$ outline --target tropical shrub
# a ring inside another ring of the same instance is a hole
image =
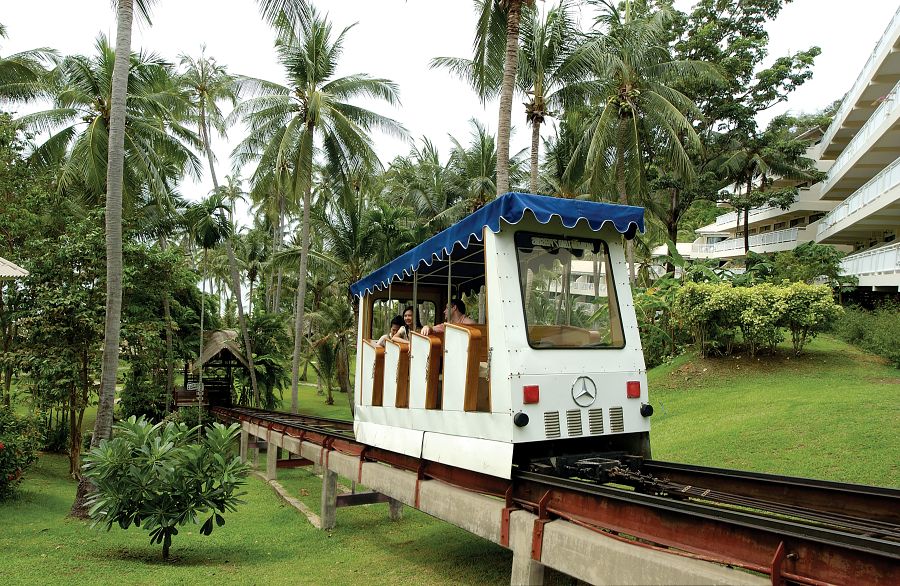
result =
[[[10,407],[0,406],[0,501],[10,497],[21,480],[26,470],[37,459],[37,451],[42,443],[42,439],[38,424],[34,420],[17,416]]]
[[[797,283],[778,285],[763,283],[748,287],[733,287],[729,282],[717,283],[687,283],[677,291],[673,305],[674,320],[691,333],[701,355],[706,356],[712,353],[731,354],[736,343],[742,341],[745,349],[755,356],[759,351],[770,351],[785,338],[784,329],[790,330],[795,352],[799,353],[808,341],[825,328],[840,314],[841,309],[833,300],[831,290],[828,286]]]
[[[794,283],[782,288],[782,292],[784,304],[783,325],[790,330],[794,351],[799,354],[807,342],[816,336],[818,332],[827,328],[842,313],[842,308],[834,302],[831,288],[824,285],[811,285],[803,283]]]
[[[178,534],[178,526],[199,523],[199,518],[208,515],[200,530],[202,535],[210,535],[215,525],[222,526],[226,522],[221,513],[235,510],[242,494],[237,492],[245,483],[249,467],[232,454],[239,427],[236,423],[226,427],[217,423],[208,428],[201,440],[197,443],[199,428],[173,422],[152,424],[143,418],[132,417],[115,425],[113,439],[103,441],[85,456],[84,475],[92,481],[97,490],[88,497],[89,514],[96,524],[105,524],[108,531],[115,523],[125,530],[133,524],[148,530],[151,543],[163,545],[163,559],[168,559],[172,537]]]
[[[884,305],[872,311],[856,308],[846,308],[839,316],[833,329],[834,333],[846,341],[889,360],[896,368],[900,368],[900,346],[897,342],[900,337],[900,306],[894,305]]]
[[[730,353],[739,328],[741,324],[741,313],[743,309],[744,299],[741,289],[732,287],[730,283],[687,283],[676,292],[673,309],[676,322],[685,327],[691,332],[700,354],[705,357],[713,353]]]
[[[670,306],[659,288],[651,288],[650,289],[635,291],[634,302],[645,362],[647,368],[652,368],[662,363],[666,357],[675,353],[675,341],[673,337],[674,329],[672,325]]]
[[[780,287],[768,284],[761,284],[753,287],[736,289],[744,297],[740,317],[740,327],[744,342],[751,356],[755,356],[759,350],[774,350],[775,346],[784,339],[784,334],[781,328],[781,321],[785,311],[784,297]]]

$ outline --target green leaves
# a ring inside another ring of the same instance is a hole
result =
[[[799,353],[807,342],[830,323],[841,312],[841,308],[833,301],[831,289],[824,285],[811,285],[803,283],[794,283],[787,285],[760,284],[752,287],[735,287],[727,283],[689,283],[677,291],[673,311],[677,320],[693,332],[695,342],[703,356],[713,349],[728,354],[739,333],[751,357],[761,350],[771,350],[784,339],[784,328],[790,331],[795,352]]]
[[[163,422],[154,425],[142,418],[131,417],[115,425],[113,440],[104,440],[85,457],[84,473],[98,489],[88,499],[89,514],[96,524],[105,523],[108,530],[114,523],[125,529],[133,524],[149,531],[151,543],[162,544],[165,558],[173,536],[178,534],[178,526],[197,523],[199,516],[210,514],[199,530],[202,535],[210,535],[214,526],[224,526],[225,520],[221,513],[234,510],[240,502],[238,489],[244,485],[249,467],[241,462],[239,457],[231,455],[240,429],[237,423],[227,427],[217,423],[209,427],[202,443],[190,443],[197,435],[197,427],[191,428],[181,423]]]

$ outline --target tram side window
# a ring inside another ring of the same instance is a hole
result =
[[[520,232],[515,237],[528,343],[535,348],[624,348],[624,339],[607,245],[601,240],[571,238]]]
[[[385,299],[374,300],[371,314],[372,320],[370,327],[370,338],[374,339],[378,339],[381,335],[390,331],[390,323],[392,318],[398,315],[402,316],[405,308],[412,305],[412,300],[393,299],[389,300]],[[418,301],[419,311],[419,324],[434,324],[435,306],[432,301]],[[414,325],[417,331],[419,328]]]

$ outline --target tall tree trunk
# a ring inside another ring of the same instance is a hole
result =
[[[677,249],[678,225],[678,218],[677,214],[679,203],[679,196],[680,190],[674,187],[671,189],[670,202],[670,206],[669,213],[666,224],[667,230],[667,237]],[[666,272],[674,274],[675,267],[671,259],[666,262]]]
[[[501,195],[509,191],[509,146],[511,125],[512,102],[517,68],[518,44],[522,0],[508,0],[507,17],[506,46],[503,77],[501,89],[499,112],[497,148],[497,196]]]
[[[203,261],[204,270],[201,279],[201,305],[200,328],[199,344],[197,368],[198,376],[197,390],[196,392],[198,412],[198,425],[202,425],[202,403],[204,399],[203,372],[203,366],[202,362],[204,343],[206,287],[206,274],[208,249],[204,248]],[[203,430],[198,430],[198,442]]]
[[[626,119],[620,117],[618,132],[616,154],[616,183],[620,204],[625,205],[629,204],[628,200],[625,167],[625,162],[623,150],[624,146],[624,138],[627,131]],[[629,283],[633,286],[636,280],[635,275],[633,240],[626,240],[625,244],[626,248],[626,256],[629,274]]]
[[[749,252],[749,208],[750,195],[752,188],[752,179],[748,178],[747,183],[747,200],[748,204],[743,211],[743,225],[744,249],[745,255]]]
[[[3,330],[0,334],[3,337],[0,340],[0,351],[4,354],[11,352],[14,338],[15,338],[15,330],[11,316],[7,323],[4,324]],[[8,364],[3,367],[3,402],[6,407],[11,407],[11,381],[13,369],[12,364]],[[2,316],[5,310],[5,304],[3,294],[3,283],[0,281],[0,316]],[[8,288],[13,289],[11,282]]]
[[[127,87],[130,62],[130,50],[133,16],[133,0],[117,0],[117,30],[115,56],[112,78],[107,174],[107,191],[105,220],[107,261],[105,326],[100,390],[92,447],[111,436],[116,386],[122,306],[122,210],[124,151]],[[79,483],[71,514],[77,517],[86,517],[85,498],[94,486],[83,477]]]
[[[309,175],[303,187],[303,210],[301,228],[301,249],[299,275],[295,307],[294,342],[292,365],[291,408],[292,413],[297,413],[299,409],[299,370],[302,348],[305,312],[305,298],[307,287],[308,255],[309,249],[310,215],[312,183],[312,151],[307,155],[311,158],[306,161],[309,171]],[[307,132],[311,135],[314,129],[312,123],[307,123]]]
[[[538,194],[538,175],[539,155],[540,131],[541,121],[539,117],[535,116],[532,122],[531,158],[530,167],[530,193]]]
[[[277,253],[280,249],[284,239],[284,198],[279,187],[278,194],[278,204],[277,237],[275,240],[273,248],[273,255]],[[281,308],[281,297],[283,274],[283,270],[279,267],[277,271],[273,305],[273,312],[280,313]]]
[[[174,396],[174,363],[173,340],[172,324],[170,300],[170,295],[167,290],[163,298],[163,307],[165,327],[166,367],[166,405],[165,409],[167,414],[171,412],[173,396]],[[167,242],[164,236],[160,238],[160,247],[164,252],[167,248]]]
[[[245,353],[249,368],[249,374],[255,407],[261,406],[253,357],[253,352],[243,308],[240,279],[232,242],[234,231],[233,223],[231,235],[226,239],[225,244],[228,261],[232,292],[236,306],[239,326],[243,340]],[[201,109],[200,130],[206,153],[214,190],[219,192],[219,186],[214,166],[213,157],[203,102],[201,102]],[[233,211],[229,209],[229,216]]]
[[[749,250],[749,232],[748,228],[749,220],[749,207],[745,207],[743,211],[743,228],[744,250],[746,256]]]

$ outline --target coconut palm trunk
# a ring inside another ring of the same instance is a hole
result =
[[[112,81],[107,171],[106,210],[105,218],[107,265],[106,290],[107,294],[100,389],[95,425],[91,443],[92,448],[111,436],[113,420],[121,325],[123,260],[122,245],[122,208],[125,128],[127,88],[130,62],[133,9],[133,0],[119,0],[117,7],[117,27],[115,57]],[[79,482],[75,500],[70,515],[83,518],[88,517],[84,499],[93,488],[90,482],[82,477]]]
[[[509,191],[509,147],[511,128],[512,101],[518,62],[518,45],[522,0],[508,0],[507,15],[506,47],[503,78],[500,97],[497,148],[497,196]]]
[[[616,152],[616,183],[620,205],[629,205],[628,200],[626,178],[624,147],[625,140],[628,130],[627,118],[619,118],[618,141]],[[635,284],[634,249],[633,240],[626,240],[626,258],[628,266],[629,276],[629,282],[632,286]]]
[[[530,183],[529,187],[531,193],[538,193],[538,173],[539,157],[540,131],[541,121],[539,117],[535,116],[532,122],[531,152],[530,171]]]
[[[310,221],[310,216],[312,184],[312,137],[314,130],[313,122],[307,122],[307,132],[305,138],[309,143],[307,148],[302,149],[308,175],[304,182],[303,189],[303,211],[301,227],[301,250],[297,292],[295,304],[294,345],[292,364],[291,413],[297,413],[299,409],[299,370],[302,350],[303,334],[303,327],[305,315],[305,299],[307,284]]]
[[[244,348],[249,367],[249,373],[253,398],[255,406],[260,406],[260,398],[253,358],[253,353],[242,302],[241,287],[237,263],[232,243],[233,233],[232,228],[232,236],[225,240],[225,245],[227,256],[232,290],[237,310],[239,326],[244,344]],[[204,105],[201,101],[200,112],[200,133],[209,167],[214,190],[218,192],[219,188],[209,136],[209,130],[205,114]]]
[[[166,370],[166,413],[171,413],[173,394],[174,396],[174,363],[173,340],[172,323],[170,297],[171,294],[167,291],[164,295],[163,300],[163,309],[165,325]],[[160,249],[166,252],[168,244],[165,236],[161,236],[159,240]]]

